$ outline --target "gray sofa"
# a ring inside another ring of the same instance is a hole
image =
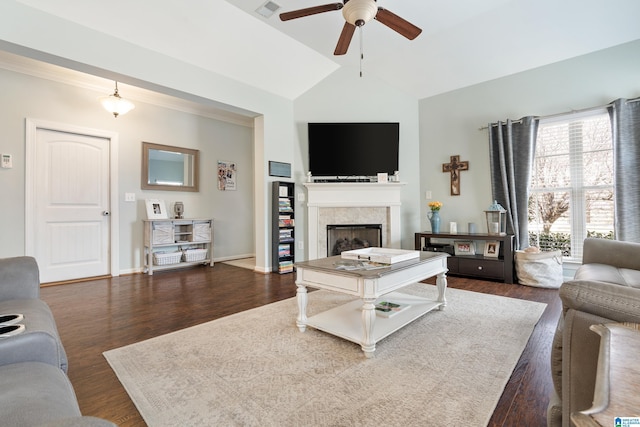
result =
[[[68,367],[67,357],[58,333],[52,313],[46,303],[39,298],[40,291],[39,272],[35,259],[28,257],[0,259],[0,314],[20,313],[25,317],[20,323],[25,325],[25,331],[15,336],[0,338],[0,423],[4,426],[115,426],[110,422],[92,417],[82,417],[73,388],[66,374]]]
[[[590,325],[617,322],[631,322],[640,323],[640,244],[602,239],[587,238],[584,243],[583,261],[576,273],[574,279],[563,283],[560,288],[559,293],[563,307],[554,338],[551,354],[551,365],[554,388],[547,414],[549,426],[570,426],[570,413],[590,409],[593,401],[600,340],[600,336],[589,329]]]

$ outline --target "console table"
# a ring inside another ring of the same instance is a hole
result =
[[[295,264],[297,271],[296,279],[298,307],[299,311],[296,324],[302,333],[309,326],[361,345],[366,357],[373,357],[377,342],[425,314],[435,309],[442,310],[446,306],[445,292],[447,284],[446,279],[446,254],[420,252],[419,256],[413,259],[396,263],[380,269],[366,270],[340,270],[336,268],[338,262],[344,260],[339,256],[318,259]],[[355,296],[361,298],[307,318],[306,312],[308,299],[307,286]],[[438,299],[432,300],[394,291],[437,275],[436,283],[438,291]],[[384,295],[385,300],[408,305],[407,309],[387,318],[377,318],[375,311],[375,300]]]
[[[439,240],[444,239],[452,244],[456,241],[500,241],[499,258],[486,257],[481,254],[465,256],[456,256],[452,254],[448,259],[448,274],[466,276],[487,279],[494,279],[503,281],[508,284],[515,284],[514,271],[513,242],[513,235],[494,235],[478,233],[443,233],[417,232],[415,236],[415,250],[442,252],[443,247],[432,242],[435,239]]]
[[[143,220],[144,224],[143,271],[151,276],[155,270],[172,269],[186,267],[202,264],[208,264],[213,267],[212,233],[213,219],[159,219],[157,220]]]
[[[589,328],[601,336],[598,364],[593,404],[591,409],[571,414],[571,423],[577,427],[595,427],[620,425],[624,426],[637,424],[624,423],[622,419],[626,417],[638,420],[640,412],[640,396],[637,391],[640,386],[640,370],[638,366],[637,359],[640,352],[640,324],[621,324],[611,323],[593,325]],[[613,423],[616,418],[620,418],[620,423]]]

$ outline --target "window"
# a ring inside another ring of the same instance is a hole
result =
[[[538,131],[529,203],[529,233],[530,245],[539,247],[543,250],[561,249],[565,257],[578,260],[582,258],[582,247],[584,238],[589,237],[613,238],[614,199],[613,186],[613,156],[610,119],[606,111],[598,109],[583,113],[570,114],[550,119],[541,120]]]

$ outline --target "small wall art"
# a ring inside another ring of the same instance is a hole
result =
[[[455,196],[460,195],[461,187],[460,172],[469,170],[469,161],[460,161],[460,155],[455,155],[450,157],[450,162],[448,163],[442,164],[442,173],[450,173],[450,195]]]
[[[269,161],[269,176],[280,177],[291,178],[291,163],[286,163],[273,161]]]
[[[237,171],[235,162],[223,161],[218,160],[218,190],[225,191],[232,191],[236,190],[236,181]]]

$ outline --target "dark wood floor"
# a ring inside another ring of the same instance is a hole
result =
[[[192,269],[157,273],[152,276],[140,274],[46,287],[42,289],[41,296],[50,306],[54,314],[62,340],[69,357],[69,376],[76,392],[83,414],[106,418],[122,426],[145,426],[143,420],[103,356],[102,352],[290,297],[295,295],[294,275],[260,274],[249,270],[218,263],[214,268],[198,267]],[[449,287],[543,302],[548,306],[523,353],[493,415],[490,426],[546,426],[545,412],[552,388],[550,376],[549,355],[552,338],[560,311],[560,305],[556,290],[541,289],[483,281],[449,277]]]

